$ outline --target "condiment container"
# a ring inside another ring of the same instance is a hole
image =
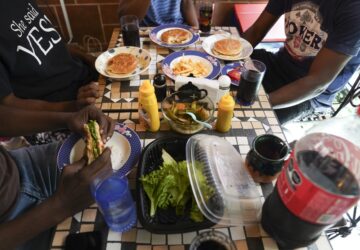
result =
[[[221,97],[219,104],[218,105],[218,113],[215,128],[218,132],[222,132],[224,133],[228,131],[231,127],[231,122],[235,105],[235,102],[232,96],[228,93]]]
[[[142,84],[139,89],[139,118],[141,123],[144,123],[147,129],[152,132],[158,131],[160,127],[160,121],[158,109],[158,105],[154,90],[154,88],[151,84],[149,80],[145,80]]]
[[[218,99],[219,100],[221,100],[222,97],[228,93],[229,93],[230,89],[231,81],[230,77],[226,75],[221,75],[218,79],[219,84]]]
[[[186,155],[189,179],[191,184],[194,197],[201,212],[206,218],[215,223],[225,225],[241,225],[255,223],[259,222],[260,213],[262,204],[260,199],[260,195],[255,183],[249,175],[243,165],[243,161],[241,157],[234,147],[227,141],[220,137],[202,134],[198,134],[189,138],[186,145]],[[207,183],[208,188],[204,188],[204,183]],[[212,195],[209,196],[209,188]]]

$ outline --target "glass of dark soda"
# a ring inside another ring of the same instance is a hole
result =
[[[265,134],[256,137],[253,141],[251,149],[248,153],[245,160],[245,166],[255,182],[264,183],[269,183],[276,179],[283,167],[285,160],[289,158],[290,148],[287,143],[280,138],[274,135],[269,134]]]
[[[228,236],[223,233],[219,231],[215,231],[209,230],[211,231],[206,231],[201,233],[196,237],[192,240],[189,250],[236,250],[236,247],[234,243]]]
[[[123,41],[124,46],[131,46],[140,47],[140,42],[139,25],[139,21],[136,15],[125,15],[120,18],[121,29]]]
[[[208,33],[211,31],[211,25],[213,10],[213,5],[212,1],[207,0],[205,1],[200,1],[198,2],[199,14],[198,12],[199,27],[201,32]]]
[[[264,63],[260,61],[250,59],[245,62],[241,72],[241,76],[237,91],[236,100],[238,104],[245,106],[249,106],[253,104],[258,94],[259,89],[266,71],[266,67]]]

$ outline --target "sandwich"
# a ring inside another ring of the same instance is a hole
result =
[[[213,49],[214,54],[228,56],[234,56],[238,55],[241,51],[242,48],[241,43],[240,41],[236,39],[226,38],[227,39],[222,39],[215,42],[212,51]]]
[[[101,139],[100,130],[99,126],[97,122],[93,120],[91,120],[86,124],[84,124],[85,134],[85,141],[86,145],[84,155],[85,153],[85,158],[87,159],[87,163],[88,165],[93,162],[96,158],[100,156],[104,149],[104,144]]]
[[[135,56],[129,53],[121,53],[109,59],[106,69],[106,72],[110,74],[129,74],[133,72],[136,69],[138,62]]]
[[[182,44],[186,42],[190,39],[190,35],[191,33],[185,30],[181,29],[171,29],[166,31],[161,34],[161,41],[162,41],[168,44]]]

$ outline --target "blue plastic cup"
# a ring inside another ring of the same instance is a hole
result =
[[[100,182],[93,185],[92,189],[92,193],[95,200],[109,228],[114,231],[119,232],[127,231],[131,229],[135,224],[137,219],[136,214],[135,204],[131,195],[129,187],[127,177],[121,177],[116,174],[114,174]]]

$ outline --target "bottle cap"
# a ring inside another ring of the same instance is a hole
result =
[[[165,75],[161,74],[156,74],[153,79],[153,84],[155,87],[159,87],[166,86],[166,79]]]
[[[230,87],[231,81],[230,77],[229,77],[226,75],[222,75],[218,78],[220,90],[221,89]]]
[[[144,98],[149,96],[154,93],[154,88],[151,84],[149,80],[144,80],[142,84],[139,89],[140,95],[141,93],[141,98]]]
[[[231,106],[235,105],[235,102],[233,97],[228,93],[223,96],[222,97],[220,100],[220,101],[219,105],[222,106]]]

